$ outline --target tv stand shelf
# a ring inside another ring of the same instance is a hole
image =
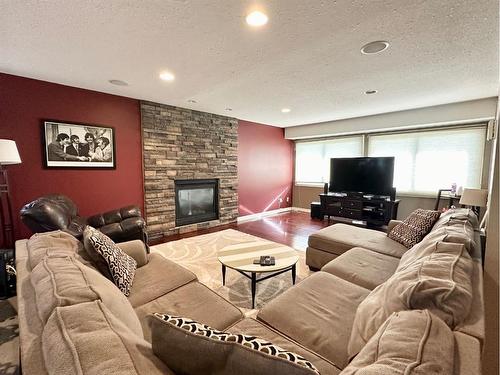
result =
[[[320,194],[321,210],[321,217],[328,216],[328,220],[331,217],[341,217],[364,222],[369,226],[380,226],[387,225],[391,219],[396,219],[398,207],[400,200],[391,200],[390,198],[364,195],[360,195],[350,196],[345,194],[333,193]]]

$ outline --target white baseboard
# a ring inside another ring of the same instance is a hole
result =
[[[298,207],[292,207],[292,211],[301,212],[303,212],[310,213],[310,209]]]
[[[274,215],[292,211],[292,207],[284,207],[286,208],[282,208],[263,212],[237,217],[237,222],[239,223],[258,220],[264,218],[262,217],[272,216]]]
[[[251,221],[259,220],[265,217],[271,216],[279,214],[286,212],[301,212],[310,213],[310,209],[308,209],[297,207],[287,207],[285,208],[277,209],[249,215],[241,216],[237,218],[237,222],[240,223]]]

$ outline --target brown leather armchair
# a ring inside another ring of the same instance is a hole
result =
[[[54,194],[41,197],[27,204],[21,209],[20,214],[22,220],[34,233],[45,232],[55,230],[62,230],[71,234],[77,238],[81,239],[84,229],[87,224],[96,228],[111,238],[114,242],[123,242],[136,239],[142,240],[147,245],[147,235],[145,229],[145,222],[141,215],[140,209],[136,206],[127,206],[122,208],[91,216],[86,218],[78,215],[78,209],[74,202],[69,198],[63,195],[58,195]]]

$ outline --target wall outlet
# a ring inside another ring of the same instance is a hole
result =
[[[279,199],[279,203],[283,203],[283,198],[280,197]]]
[[[286,200],[287,203],[288,201],[289,203],[290,199],[287,195]]]

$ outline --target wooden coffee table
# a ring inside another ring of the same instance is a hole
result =
[[[295,284],[296,274],[296,264],[299,258],[295,249],[271,241],[263,240],[256,240],[256,241],[230,245],[223,248],[218,252],[218,259],[222,265],[222,277],[223,285],[225,285],[226,266],[237,271],[251,280],[252,302],[252,309],[255,305],[256,283],[273,277],[291,270],[293,284]],[[253,264],[253,260],[260,259],[260,256],[275,256],[275,266],[261,266],[257,264]],[[266,273],[267,275],[257,279],[257,273]]]

